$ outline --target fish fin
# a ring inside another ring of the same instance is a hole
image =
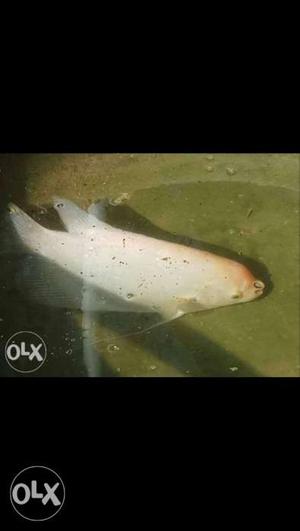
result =
[[[55,196],[53,199],[53,204],[55,209],[58,213],[67,231],[71,233],[78,234],[84,233],[89,230],[95,227],[100,228],[103,226],[102,222],[94,215],[85,211],[69,200]]]
[[[144,334],[160,326],[178,318],[182,316],[186,312],[179,310],[174,311],[174,307],[173,309],[166,309],[161,313],[160,317],[161,317],[159,321],[151,325],[134,332],[125,333],[125,334],[114,335],[99,339],[94,339],[90,338],[91,345],[95,345],[109,341],[117,340],[125,338],[139,335]]]
[[[158,322],[152,325],[137,333],[144,333],[149,331],[153,329],[168,323],[182,316],[186,312],[179,310],[175,313],[171,312],[162,313],[162,319]]]
[[[76,309],[81,309],[82,303],[82,280],[77,278],[54,263],[44,258],[34,255],[28,255],[22,262],[22,266],[19,270],[16,277],[17,289],[27,298],[36,303],[49,306]]]
[[[35,221],[21,209],[16,205],[10,202],[8,205],[9,218],[11,225],[14,229],[15,233],[17,234],[22,244],[28,247],[32,250],[34,247],[39,246],[39,242],[49,235],[50,231]],[[15,242],[16,246],[20,242]]]
[[[174,309],[174,307],[170,307],[172,308],[164,308],[161,313],[163,319],[160,324],[166,324],[166,323],[174,320],[180,317],[186,313],[183,309],[177,309],[179,308]]]
[[[109,203],[108,199],[104,199],[97,202],[91,204],[88,209],[88,213],[94,216],[99,220],[101,221],[105,221],[107,216],[107,207]]]

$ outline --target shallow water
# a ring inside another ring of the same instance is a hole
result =
[[[159,238],[201,247],[221,255],[232,257],[247,265],[267,286],[266,295],[252,302],[188,315],[145,333],[119,338],[120,334],[137,331],[148,325],[149,316],[134,317],[130,314],[105,314],[93,316],[93,355],[97,360],[98,375],[109,376],[295,376],[300,374],[299,344],[299,155],[14,155],[0,157],[2,195],[1,200],[2,211],[10,199],[46,226],[55,227],[58,219],[50,207],[53,194],[71,199],[84,209],[96,200],[106,197],[112,199],[106,215],[113,225]],[[14,282],[15,274],[22,265],[18,258],[1,252],[1,351],[8,337],[19,330],[34,330],[43,337],[48,347],[48,360],[34,376],[83,376],[87,374],[83,359],[82,312],[37,305],[20,294]],[[1,359],[2,375],[19,376]]]

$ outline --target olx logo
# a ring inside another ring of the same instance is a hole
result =
[[[39,335],[34,332],[26,331],[22,331],[16,333],[8,339],[5,348],[5,356],[7,362],[13,370],[23,373],[30,373],[35,371],[41,367],[45,361],[47,354],[46,346],[44,340]]]
[[[59,512],[63,505],[65,497],[65,487],[59,475],[52,469],[42,466],[31,466],[19,472],[12,482],[10,490],[10,496],[11,502],[14,508],[19,515],[28,520],[37,521],[47,520],[53,517]]]
[[[43,484],[47,493],[45,494],[37,492],[37,481],[33,480],[35,481],[31,481],[31,489],[24,483],[19,483],[14,486],[12,493],[12,497],[15,503],[19,505],[23,505],[27,503],[31,498],[40,499],[45,506],[51,499],[53,505],[57,506],[61,504],[54,491],[56,490],[59,485],[59,481],[52,487],[47,483]],[[19,492],[21,489],[23,492],[22,498],[20,497]]]

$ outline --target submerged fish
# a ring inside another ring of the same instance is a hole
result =
[[[54,206],[66,228],[66,232],[50,230],[38,224],[17,206],[10,204],[10,219],[19,237],[31,255],[39,258],[38,263],[31,259],[24,263],[23,284],[28,283],[35,300],[56,306],[78,308],[85,312],[108,311],[127,312],[158,312],[162,317],[161,323],[177,318],[185,314],[254,300],[263,293],[264,285],[262,281],[255,278],[245,266],[232,260],[201,250],[116,228],[105,222],[105,210],[103,204],[92,205],[87,213],[67,199],[54,198]]]

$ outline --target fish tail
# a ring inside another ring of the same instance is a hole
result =
[[[8,203],[8,217],[11,225],[14,229],[18,236],[21,243],[27,247],[32,250],[37,246],[38,246],[42,236],[49,231],[43,227],[35,221],[21,209],[16,205],[12,203]]]

